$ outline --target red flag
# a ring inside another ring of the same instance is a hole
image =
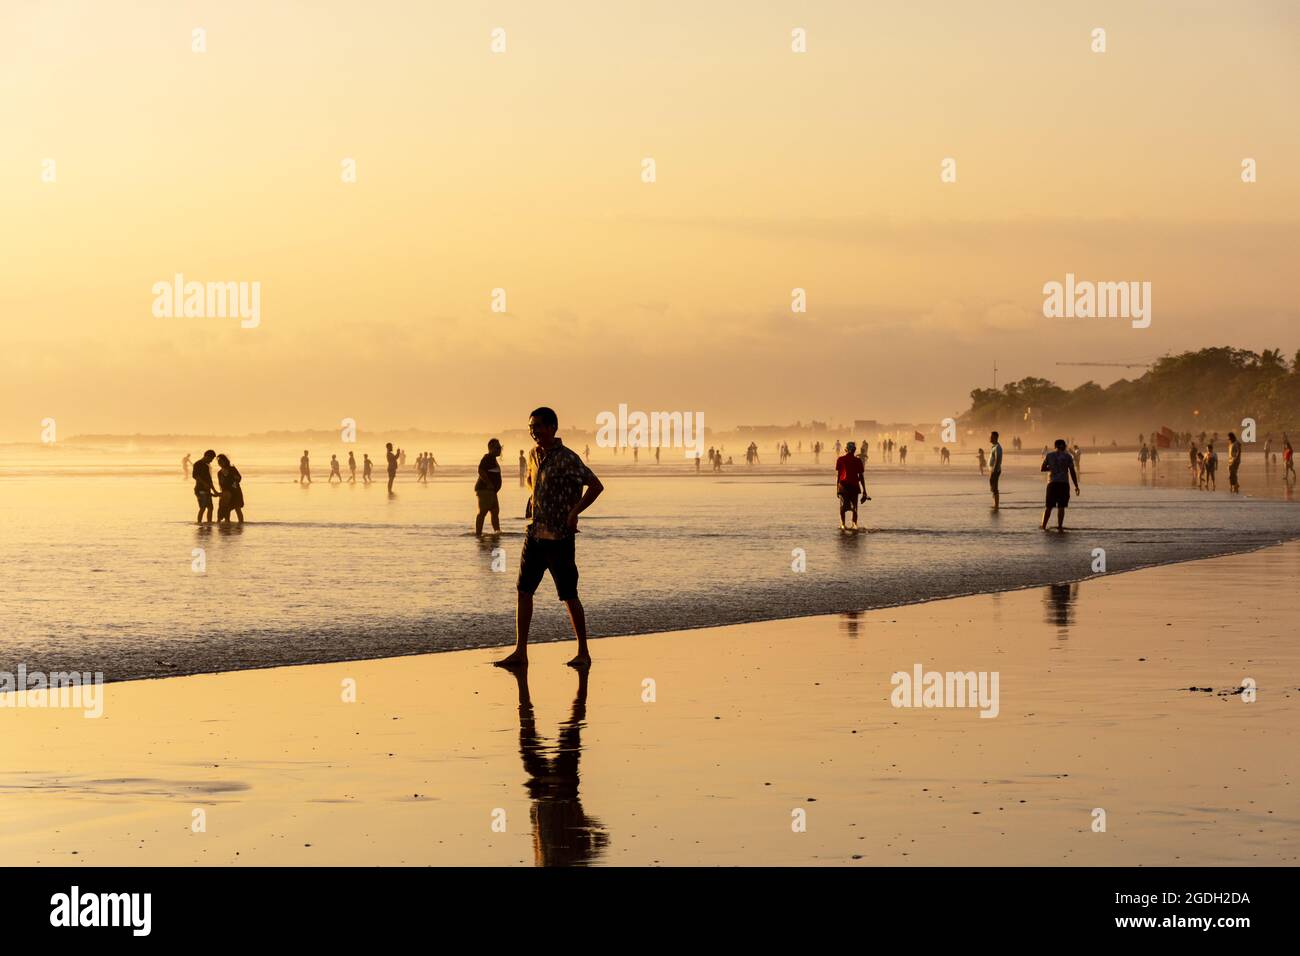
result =
[[[914,434],[916,441],[925,441],[925,435],[917,430]]]

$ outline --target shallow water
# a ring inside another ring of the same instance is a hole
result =
[[[242,461],[248,523],[241,529],[195,528],[191,483],[156,462],[64,457],[56,468],[27,463],[0,476],[0,561],[5,569],[0,669],[101,671],[112,680],[510,644],[513,639],[514,583],[522,537],[524,494],[510,473],[501,494],[504,534],[498,539],[473,537],[472,465],[460,463],[424,486],[404,472],[391,499],[382,485],[326,485],[299,488],[281,462]],[[1095,457],[1084,475],[1084,496],[1073,500],[1065,536],[1038,530],[1043,488],[1032,461],[1011,461],[1003,479],[1003,511],[991,513],[986,482],[965,460],[950,466],[868,467],[871,502],[863,506],[864,535],[840,534],[832,482],[804,465],[697,475],[680,461],[631,472],[622,461],[595,462],[607,493],[582,521],[578,547],[582,594],[593,636],[629,634],[876,607],[1090,577],[1100,547],[1109,572],[1242,550],[1300,535],[1300,512],[1290,502],[1200,492],[1187,486],[1181,469],[1171,465],[1155,487],[1099,485],[1094,471],[1131,465]],[[568,638],[568,621],[547,577],[539,591],[533,631],[538,641]],[[192,571],[194,549],[204,549],[206,572]],[[506,571],[492,571],[494,548],[502,548]],[[806,572],[791,570],[798,548],[806,555]]]

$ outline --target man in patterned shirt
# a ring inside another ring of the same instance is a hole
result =
[[[550,570],[559,599],[567,605],[578,644],[577,655],[567,663],[578,668],[590,666],[584,610],[577,594],[578,571],[575,559],[575,538],[579,515],[593,503],[603,490],[603,486],[577,453],[568,449],[556,435],[559,419],[552,409],[542,406],[531,413],[528,426],[536,445],[529,454],[527,484],[531,494],[530,521],[521,558],[517,586],[516,648],[508,657],[494,663],[503,667],[527,667],[527,642],[533,607],[533,596],[546,571]]]

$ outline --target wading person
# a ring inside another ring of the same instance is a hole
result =
[[[210,466],[217,454],[214,450],[208,449],[204,454],[193,466],[192,473],[195,482],[194,493],[198,501],[198,511],[197,524],[203,523],[205,511],[207,524],[211,524],[213,519],[213,498],[215,491]]]
[[[475,530],[476,536],[482,537],[485,516],[490,515],[493,532],[500,533],[498,493],[502,484],[501,468],[498,460],[502,453],[502,446],[498,439],[494,438],[487,443],[488,452],[482,458],[478,466],[478,475],[474,488],[478,502],[478,512],[476,517]]]
[[[1068,452],[1064,439],[1057,439],[1054,444],[1055,450],[1046,454],[1040,470],[1049,473],[1046,495],[1046,504],[1041,526],[1042,530],[1047,530],[1047,525],[1053,508],[1057,508],[1058,518],[1058,531],[1063,531],[1064,514],[1070,499],[1069,482],[1073,481],[1075,494],[1081,494],[1072,456]]]
[[[990,472],[989,477],[989,484],[993,499],[993,510],[998,510],[1000,502],[999,484],[1003,459],[1003,450],[999,440],[999,432],[992,431],[989,439],[991,447],[988,460]],[[980,456],[982,460],[982,448]]]
[[[850,440],[845,447],[845,453],[836,460],[836,485],[840,517],[840,527],[842,531],[849,530],[845,524],[845,513],[852,511],[853,531],[858,531],[858,512],[859,494],[863,503],[870,500],[866,492],[863,462],[855,453],[855,443]]]
[[[520,561],[517,590],[516,647],[510,655],[495,663],[506,668],[527,666],[527,642],[533,608],[533,596],[545,573],[549,569],[559,598],[568,608],[578,645],[577,654],[568,664],[577,668],[590,665],[584,609],[577,595],[578,571],[575,558],[575,536],[578,530],[578,518],[604,490],[602,484],[577,454],[566,447],[557,436],[558,417],[552,409],[540,406],[531,413],[527,427],[536,444],[529,454],[527,484],[530,490],[530,520]]]
[[[218,474],[219,498],[217,517],[218,523],[224,522],[229,525],[232,510],[236,516],[238,523],[242,525],[244,521],[242,510],[244,506],[244,498],[242,494],[242,475],[225,454],[219,454],[216,459],[219,466]]]
[[[393,443],[386,443],[387,471],[388,476],[387,489],[389,494],[392,494],[393,485],[397,472],[400,459],[403,453],[400,449],[395,453],[393,449]]]
[[[1241,462],[1242,454],[1241,444],[1234,432],[1228,432],[1228,468],[1230,487],[1230,492],[1238,494],[1240,490],[1238,478],[1238,473]]]

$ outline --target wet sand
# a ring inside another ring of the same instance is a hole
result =
[[[487,664],[501,652],[482,650],[112,684],[105,688],[104,717],[85,720],[78,711],[0,708],[0,846],[9,864],[505,864],[900,865],[915,864],[1295,864],[1300,857],[1300,650],[1295,639],[1300,542],[1265,550],[1040,588],[871,611],[596,641],[584,707],[572,720],[580,677],[564,665],[570,645],[534,647],[522,730],[516,678]],[[989,720],[970,708],[924,709],[891,707],[891,673],[926,669],[999,672],[999,715]],[[1233,692],[1248,677],[1259,687],[1254,703]],[[1094,808],[1106,810],[1106,832],[1093,832]],[[348,679],[356,680],[356,703],[340,700]],[[206,832],[194,832],[194,810],[204,811]],[[561,613],[549,602],[538,602],[538,616]],[[807,831],[791,829],[802,809]]]

